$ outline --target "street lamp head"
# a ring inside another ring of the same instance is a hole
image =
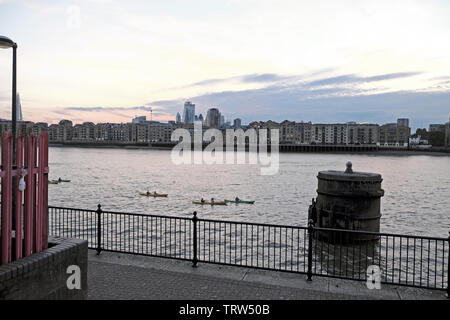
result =
[[[3,36],[0,36],[0,48],[4,49],[17,47],[17,44],[13,41],[7,37]]]

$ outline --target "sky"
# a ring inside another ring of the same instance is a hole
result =
[[[413,128],[450,121],[450,0],[401,0],[391,1],[339,0],[292,1],[240,0],[209,1],[79,0],[66,1],[38,0],[0,0],[0,33],[18,43],[18,86],[25,120],[55,123],[62,119],[70,119],[76,123],[87,121],[100,122],[128,122],[137,115],[153,116],[153,120],[174,120],[177,112],[182,113],[184,101],[189,100],[196,104],[196,112],[205,115],[208,108],[218,107],[228,121],[238,117],[245,123],[255,120],[288,120],[328,123],[349,121],[379,123],[395,122],[397,118],[409,118]],[[11,50],[0,50],[0,118],[9,119],[11,102]]]

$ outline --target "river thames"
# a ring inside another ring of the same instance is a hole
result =
[[[49,184],[49,205],[56,206],[93,209],[100,203],[105,210],[176,216],[192,216],[192,211],[197,211],[200,217],[225,220],[306,226],[308,206],[316,195],[318,170],[344,170],[346,161],[352,161],[354,170],[380,173],[383,178],[382,187],[386,192],[381,201],[381,232],[387,232],[446,237],[450,228],[450,156],[410,155],[390,156],[375,154],[281,153],[278,175],[261,175],[260,166],[247,164],[231,165],[174,165],[169,150],[50,147],[50,170],[49,179],[70,179],[71,183]],[[226,206],[201,206],[192,204],[193,200],[214,198],[218,201],[237,197],[246,200],[255,200],[255,204],[230,204]],[[148,191],[168,194],[167,198],[144,197],[138,193]]]

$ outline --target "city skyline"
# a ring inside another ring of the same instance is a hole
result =
[[[427,123],[438,123],[448,118],[450,103],[450,45],[448,41],[450,4],[440,1],[399,1],[394,4],[389,2],[345,1],[338,3],[320,0],[317,4],[285,1],[275,6],[269,2],[233,1],[187,6],[171,3],[150,3],[135,0],[130,4],[111,0],[93,1],[0,1],[0,27],[3,33],[18,43],[18,88],[21,93],[24,119],[51,123],[63,118],[70,118],[76,122],[97,121],[121,122],[137,114],[153,111],[154,120],[174,120],[184,101],[189,100],[196,104],[197,113],[205,115],[209,108],[216,105],[231,119],[239,117],[246,123],[254,119],[281,121],[286,118],[330,122],[352,121],[381,123],[404,116],[410,117],[412,128],[427,127]],[[0,117],[8,119],[10,115],[10,53],[4,49],[0,54],[0,80],[3,84],[0,93]],[[36,22],[32,29],[22,21]]]

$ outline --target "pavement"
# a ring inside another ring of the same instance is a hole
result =
[[[380,290],[367,288],[365,282],[335,279],[315,276],[311,282],[306,281],[306,275],[246,268],[242,267],[226,266],[202,263],[198,263],[198,267],[193,268],[191,262],[185,261],[108,252],[103,252],[98,257],[93,249],[88,252],[88,299],[95,300],[139,300],[143,299],[156,300],[439,300],[446,299],[445,291],[412,288],[408,287],[382,284]]]

